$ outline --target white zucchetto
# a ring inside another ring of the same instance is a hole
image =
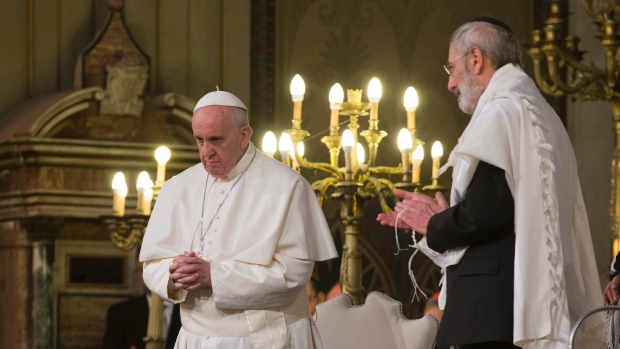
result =
[[[194,113],[198,109],[202,107],[214,105],[225,106],[237,107],[242,109],[247,110],[247,108],[240,99],[231,93],[225,91],[221,91],[217,91],[209,92],[200,99],[197,103],[194,109]]]

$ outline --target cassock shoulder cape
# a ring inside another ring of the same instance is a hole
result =
[[[251,144],[246,156],[252,151],[256,152],[256,156],[239,182],[232,190],[219,215],[223,221],[218,255],[220,260],[230,259],[253,264],[266,265],[271,262],[275,252],[299,259],[319,261],[337,257],[330,231],[319,203],[308,182],[295,171],[259,151]],[[140,261],[169,258],[191,250],[192,242],[201,238],[197,229],[201,216],[201,208],[208,174],[200,163],[167,181],[162,188],[147,227],[142,246]],[[210,215],[206,211],[204,226],[208,224]]]

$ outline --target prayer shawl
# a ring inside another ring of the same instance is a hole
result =
[[[514,309],[514,344],[525,348],[566,348],[571,327],[579,316],[601,304],[601,289],[593,251],[590,232],[577,173],[577,165],[569,138],[559,118],[540,93],[531,79],[519,67],[509,64],[497,70],[480,99],[471,120],[442,170],[453,166],[453,182],[451,192],[451,206],[462,201],[479,161],[483,161],[503,169],[515,201],[515,232]],[[459,263],[467,248],[451,250],[441,254],[431,250],[423,240],[419,248],[442,268]],[[443,305],[446,297],[459,295],[445,295],[445,283],[442,289]],[[602,316],[596,321],[604,322]]]

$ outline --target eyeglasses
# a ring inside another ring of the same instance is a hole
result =
[[[454,68],[451,63],[448,62],[447,64],[443,66],[444,69],[448,75],[452,75],[451,74]],[[468,56],[469,52],[464,55],[454,60],[453,62],[455,62],[467,56]]]

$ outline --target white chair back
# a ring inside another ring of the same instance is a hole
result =
[[[414,320],[406,319],[402,313],[402,304],[379,292],[371,292],[367,297],[364,305],[354,306],[351,297],[345,294],[341,294],[316,307],[316,323],[324,349],[352,348],[363,349],[391,348],[396,349],[432,349],[435,342],[438,326],[436,319],[430,315]]]

